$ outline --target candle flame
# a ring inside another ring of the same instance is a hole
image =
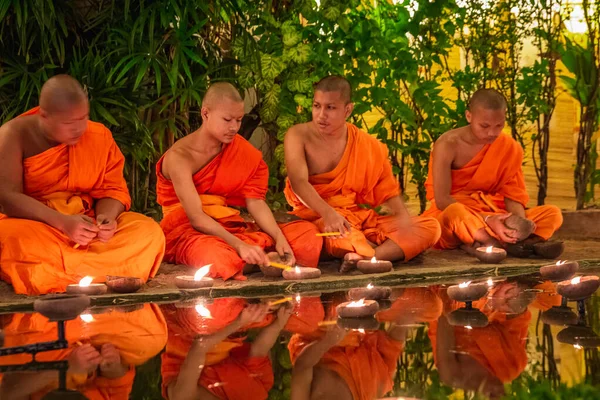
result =
[[[578,344],[575,344],[573,347],[577,350],[581,350],[582,348],[582,346]]]
[[[581,277],[576,277],[571,280],[571,284],[575,285],[580,283],[581,281]]]
[[[486,249],[486,253],[492,253],[493,251],[493,246],[488,246]]]
[[[492,279],[490,277],[487,281],[487,283],[488,287],[492,287],[494,283]]]
[[[213,318],[210,311],[205,306],[201,304],[197,304],[195,307],[196,312],[202,317],[207,319],[211,319]]]
[[[301,269],[297,266],[295,268],[295,273],[297,273],[297,274],[301,273]]]
[[[377,261],[376,257],[372,257],[371,262],[373,263],[377,262]]]
[[[209,264],[202,267],[195,273],[194,278],[195,281],[199,281],[204,277],[210,272],[210,268],[212,265],[213,264]]]
[[[466,329],[471,330],[473,329],[472,326],[466,325],[468,326],[465,326]]]
[[[80,317],[84,322],[89,323],[93,322],[94,320],[93,316],[90,314],[81,314]]]
[[[295,300],[296,298],[296,302],[300,302],[301,301],[301,297],[300,294],[297,294]]]
[[[565,260],[560,260],[558,261],[557,261],[556,265],[559,266],[563,265],[564,264],[568,262]]]
[[[468,287],[471,283],[471,281],[467,281],[469,282],[464,282],[458,285],[460,289],[461,288],[465,288]]]
[[[367,285],[367,289],[371,290],[372,289],[375,287],[370,283]]]
[[[94,277],[86,276],[79,281],[79,285],[85,287],[89,287],[92,282]]]
[[[361,300],[351,302],[346,306],[348,307],[361,307],[365,305],[364,299],[359,299]]]

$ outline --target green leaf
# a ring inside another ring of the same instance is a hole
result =
[[[299,64],[303,64],[307,63],[310,59],[312,52],[311,46],[307,44],[301,44],[291,48],[286,49],[284,52],[284,59],[293,61]]]
[[[283,35],[283,42],[286,47],[290,47],[294,46],[299,43],[302,39],[302,35],[298,32],[295,30],[290,30],[292,31],[284,32]]]
[[[305,108],[310,108],[312,105],[312,99],[308,98],[306,95],[302,94],[297,94],[295,95],[294,96],[294,101],[299,105]]]
[[[104,120],[111,124],[116,126],[120,126],[119,124],[113,116],[109,113],[107,109],[102,106],[99,102],[95,102],[97,103],[94,103],[94,108],[100,115]]]
[[[264,103],[277,105],[279,103],[280,99],[281,89],[280,85],[276,84],[272,86],[272,87],[269,91],[264,94],[263,101]]]
[[[312,80],[309,78],[300,78],[296,77],[291,79],[287,81],[287,86],[290,91],[298,93],[307,93],[311,91],[312,87]]]
[[[335,21],[340,17],[341,13],[340,9],[337,7],[327,7],[323,12],[323,16],[327,19],[333,21]]]
[[[273,105],[265,103],[261,108],[259,112],[261,119],[263,123],[268,123],[272,122],[276,119],[278,111],[278,109],[277,105]]]
[[[201,58],[195,53],[191,50],[186,47],[182,47],[184,52],[190,59],[206,68],[208,68],[208,66],[205,61]]]
[[[279,144],[275,149],[274,154],[275,159],[280,162],[283,163],[285,162],[285,155],[284,146],[283,144]]]
[[[242,88],[249,88],[253,86],[254,82],[254,75],[252,70],[247,66],[242,66],[238,71],[237,76],[238,82]]]
[[[285,67],[283,61],[278,57],[268,54],[261,54],[261,67],[262,75],[267,79],[273,79],[277,77],[281,73]]]
[[[148,62],[144,61],[141,66],[138,72],[134,85],[133,90],[136,90],[144,77],[148,69]]]

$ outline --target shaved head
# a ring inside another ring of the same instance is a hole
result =
[[[496,90],[492,89],[478,89],[472,96],[470,100],[468,109],[472,111],[477,107],[479,107],[488,110],[500,110],[505,111],[507,107],[506,100],[502,94]]]
[[[212,109],[227,100],[236,103],[242,103],[243,100],[239,92],[232,84],[225,82],[218,82],[213,84],[212,84],[206,92],[204,97],[202,101],[202,106],[207,108]]]
[[[42,86],[39,104],[41,109],[48,113],[51,113],[67,111],[82,104],[87,104],[88,98],[83,88],[79,82],[71,76],[62,74],[63,75],[57,75],[51,78]]]
[[[342,100],[347,104],[351,102],[352,93],[352,89],[350,84],[348,80],[342,76],[332,75],[333,76],[328,76],[322,79],[314,85],[314,91],[331,92],[336,92],[340,93]]]

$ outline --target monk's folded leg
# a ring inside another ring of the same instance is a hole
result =
[[[376,257],[393,261],[400,260],[408,261],[434,245],[440,237],[440,225],[435,218],[427,217],[413,217],[411,223],[410,229],[403,228],[399,225],[396,217],[388,216],[383,216],[378,218],[377,227],[384,232],[388,240],[380,245],[376,250]],[[398,247],[395,252],[392,248],[392,243]]]
[[[550,205],[536,207],[526,210],[526,218],[532,220],[536,225],[535,235],[539,236],[545,240],[549,240],[560,227],[563,221],[563,217],[561,211],[558,207]]]
[[[486,231],[486,225],[482,217],[477,213],[461,203],[453,203],[446,208],[438,218],[441,229],[441,236],[435,247],[439,249],[452,249],[460,247],[462,244],[471,245],[476,241],[484,242],[485,236],[489,236]]]
[[[318,265],[319,258],[323,245],[323,238],[318,236],[319,230],[313,223],[306,221],[296,221],[280,225],[282,231],[294,253],[297,263],[303,266],[316,268]]]

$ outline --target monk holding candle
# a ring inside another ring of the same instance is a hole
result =
[[[550,258],[559,257],[564,245],[559,242],[546,242],[562,224],[562,214],[556,206],[542,206],[526,209],[529,198],[527,193],[522,169],[523,155],[522,147],[508,135],[501,133],[505,125],[506,101],[501,94],[491,89],[481,89],[472,96],[466,115],[470,125],[444,133],[435,143],[429,165],[429,174],[426,182],[427,196],[432,206],[423,214],[439,219],[442,229],[442,234],[436,248],[449,249],[460,247],[471,253],[482,244],[506,247],[510,255],[526,257],[534,254]],[[519,225],[529,232],[534,231],[529,237],[521,238]]]
[[[15,293],[34,295],[64,291],[68,284],[75,283],[87,275],[95,277],[95,281],[102,282],[105,275],[114,275],[138,277],[145,281],[157,273],[164,250],[164,237],[157,223],[145,216],[129,212],[131,201],[123,174],[124,158],[108,129],[101,124],[88,120],[89,108],[87,96],[79,83],[69,75],[58,75],[48,80],[41,89],[40,106],[7,123],[0,128],[0,208],[4,214],[0,214],[0,277],[14,286]]]
[[[234,279],[245,279],[243,272],[245,264],[268,265],[270,261],[264,250],[275,250],[283,261],[292,266],[295,262],[308,267],[316,267],[323,240],[315,235],[319,231],[311,224],[300,220],[279,226],[265,200],[268,187],[268,169],[259,150],[237,134],[244,114],[244,103],[237,89],[227,83],[216,83],[209,88],[203,100],[201,112],[203,123],[199,129],[175,143],[157,163],[157,189],[158,201],[163,207],[164,218],[161,224],[167,239],[165,260],[198,268],[212,263],[210,275],[214,278]],[[233,206],[245,207],[257,223],[247,223]]]
[[[289,203],[293,208],[292,214],[314,223],[325,235],[325,251],[331,256],[344,259],[342,272],[354,268],[358,260],[373,258],[392,261],[408,261],[431,246],[438,240],[440,234],[439,223],[433,218],[410,217],[401,197],[397,180],[393,175],[386,146],[352,124],[346,122],[353,109],[350,84],[344,77],[328,76],[316,84],[312,111],[313,121],[294,126],[287,133],[285,139],[285,154],[288,178],[285,194]],[[387,211],[387,215],[382,215],[375,210],[381,206]]]

